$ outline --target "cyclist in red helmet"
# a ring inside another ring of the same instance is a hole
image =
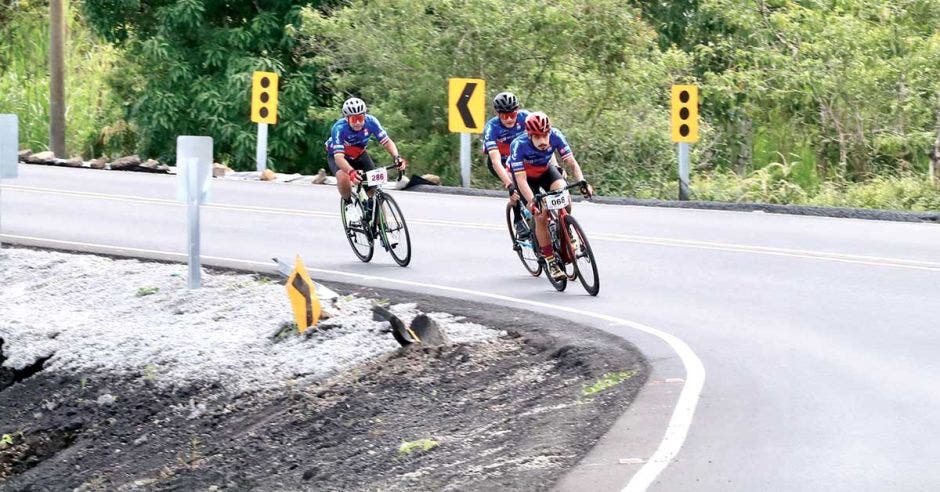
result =
[[[547,115],[542,112],[534,112],[527,116],[524,123],[525,133],[516,138],[511,144],[508,162],[520,193],[527,203],[530,210],[536,217],[536,235],[549,275],[558,280],[566,274],[552,252],[548,229],[548,217],[546,211],[540,211],[534,200],[535,193],[541,189],[548,191],[564,188],[567,184],[558,167],[551,163],[556,150],[562,160],[569,168],[576,181],[584,180],[582,171],[565,137],[559,129],[553,128]],[[588,197],[594,193],[591,185],[585,185],[581,191]]]

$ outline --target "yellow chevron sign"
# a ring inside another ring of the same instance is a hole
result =
[[[315,285],[310,278],[302,259],[300,255],[296,255],[294,270],[288,278],[286,286],[288,296],[294,312],[295,320],[299,333],[304,333],[308,327],[315,327],[319,321],[321,310],[320,302],[315,289]]]

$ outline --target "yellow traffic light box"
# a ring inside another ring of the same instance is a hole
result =
[[[278,74],[271,72],[254,71],[252,79],[252,90],[251,121],[255,123],[276,124],[277,120],[278,84]]]
[[[698,128],[698,88],[693,85],[673,85],[671,89],[671,141],[677,143],[693,143],[699,141]]]

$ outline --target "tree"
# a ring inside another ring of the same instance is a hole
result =
[[[322,102],[318,74],[312,66],[303,64],[298,56],[300,11],[303,6],[325,2],[274,0],[251,2],[232,2],[225,0],[84,0],[83,7],[90,21],[99,33],[123,49],[128,70],[112,80],[112,87],[125,99],[128,118],[138,127],[140,152],[166,160],[174,158],[176,136],[187,134],[213,136],[216,157],[238,169],[252,169],[256,134],[249,118],[251,72],[258,70],[275,71],[280,77],[278,125],[271,126],[269,136],[269,164],[282,172],[302,170],[310,161],[321,157],[323,127],[307,119],[307,107]]]
[[[520,0],[508,3],[497,0],[462,1],[392,0],[381,2],[355,0],[345,7],[327,12],[305,9],[303,26],[305,53],[309,63],[322,67],[336,96],[328,105],[312,108],[311,113],[326,124],[337,118],[340,101],[351,94],[365,99],[418,170],[435,172],[449,183],[459,183],[458,138],[447,131],[447,79],[453,77],[478,77],[487,80],[487,106],[497,91],[512,90],[520,97],[524,107],[546,111],[558,127],[565,132],[590,178],[603,183],[608,191],[628,191],[640,178],[671,173],[675,162],[668,138],[668,100],[670,83],[683,75],[688,57],[677,51],[658,51],[655,32],[639,17],[639,12],[613,0],[562,0],[548,5],[536,0]]]

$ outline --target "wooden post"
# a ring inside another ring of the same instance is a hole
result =
[[[933,186],[940,188],[940,92],[937,93],[937,105],[935,110],[937,118],[936,131],[937,132],[934,146],[930,154],[930,181]]]
[[[64,0],[50,0],[50,7],[50,134],[50,150],[58,157],[67,159],[65,140],[65,110],[64,63],[65,25]]]

